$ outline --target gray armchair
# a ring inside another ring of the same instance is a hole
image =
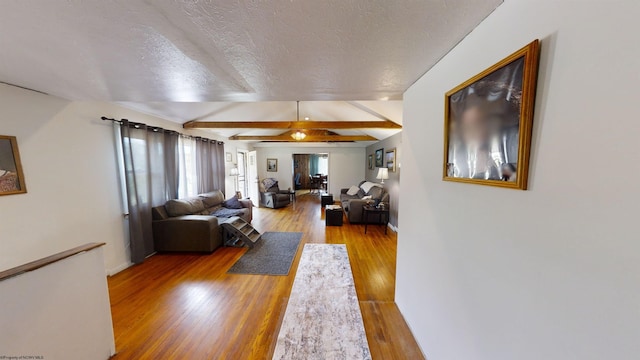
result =
[[[279,189],[278,183],[275,179],[269,178],[263,180],[259,182],[260,188],[260,204],[261,206],[275,209],[284,207],[290,204],[290,196],[289,191]]]

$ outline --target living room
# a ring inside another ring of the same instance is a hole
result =
[[[0,77],[0,135],[16,137],[26,192],[0,197],[0,272],[89,243],[105,243],[100,267],[106,287],[86,288],[83,302],[48,304],[59,292],[41,293],[24,286],[15,298],[4,290],[0,310],[3,321],[0,356],[38,356],[48,344],[60,350],[65,339],[77,345],[94,340],[109,343],[108,331],[99,336],[55,315],[80,313],[95,293],[113,291],[105,314],[82,317],[85,326],[113,324],[115,345],[101,358],[140,358],[166,353],[169,358],[272,358],[305,244],[346,245],[371,358],[442,359],[634,359],[639,351],[639,248],[634,220],[640,194],[631,181],[640,171],[636,161],[638,75],[637,22],[640,8],[636,1],[559,2],[507,0],[445,3],[438,5],[377,4],[356,16],[367,5],[329,5],[323,10],[334,16],[329,44],[312,43],[318,37],[275,37],[268,29],[283,22],[290,33],[312,31],[320,34],[328,18],[318,25],[302,3],[272,4],[274,11],[250,12],[256,24],[246,27],[266,37],[255,57],[238,55],[246,41],[239,31],[205,25],[198,16],[189,26],[182,16],[201,12],[165,11],[173,6],[213,6],[221,17],[232,16],[232,5],[161,2],[162,11],[134,1],[115,9],[106,3],[88,5],[59,1],[49,3],[11,2],[0,4],[3,54]],[[343,226],[326,226],[320,195],[303,195],[280,209],[254,208],[252,225],[261,232],[303,233],[301,244],[287,276],[230,275],[226,272],[249,249],[222,246],[210,254],[157,254],[133,267],[116,138],[120,127],[100,117],[130,120],[186,135],[224,141],[225,200],[235,194],[237,151],[255,151],[259,179],[276,178],[282,190],[295,189],[293,154],[328,154],[328,191],[337,203],[343,190],[364,181],[381,183],[389,194],[390,220],[389,228],[351,224],[345,215]],[[444,162],[445,94],[537,38],[541,41],[526,191],[448,181]],[[376,140],[305,143],[244,140],[233,136],[276,137],[299,129],[213,129],[184,127],[188,121],[288,121],[384,121],[370,112],[381,114],[403,128],[382,136],[377,129],[334,129],[322,136],[371,136]],[[136,44],[137,34],[163,28],[164,16],[177,16],[172,26],[215,34],[218,47],[205,57],[199,47],[170,31]],[[242,108],[244,102],[275,102],[283,111],[246,111],[254,116],[227,117],[207,102]],[[355,109],[355,116],[340,112],[320,117],[311,112],[298,116],[296,101],[303,107],[332,102]],[[25,322],[61,334],[51,342],[14,333]],[[74,283],[73,272],[43,277],[39,286],[58,288]],[[376,107],[385,102],[400,102],[399,116]],[[5,354],[5,345],[24,343],[41,345]],[[3,280],[1,285],[50,267],[54,264]],[[112,51],[124,45],[154,54]],[[341,13],[366,20],[351,27]],[[286,22],[275,21],[271,14],[290,14]],[[277,159],[277,171],[268,171],[268,159]],[[440,47],[421,45],[429,39],[441,40]],[[386,164],[395,150],[394,172]],[[15,317],[15,310],[27,310],[28,317]],[[204,58],[232,59],[215,64]],[[374,164],[381,149],[382,167]],[[291,51],[279,46],[288,39]],[[378,41],[393,52],[375,46]],[[197,310],[212,307],[208,315]]]

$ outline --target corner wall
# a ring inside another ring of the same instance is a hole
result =
[[[385,180],[384,187],[389,193],[390,199],[390,224],[398,230],[398,215],[400,192],[400,177],[402,157],[402,133],[398,133],[367,147],[365,155],[365,168],[366,180],[377,183],[381,180],[376,179],[377,169],[375,166],[375,151],[378,149],[383,148],[385,153],[389,150],[396,149],[396,172],[389,172],[389,179]],[[368,156],[373,155],[374,159],[373,169],[368,169]],[[386,167],[386,159],[384,165]]]
[[[402,192],[400,196],[401,228],[398,241],[396,302],[429,360],[501,360],[636,359],[640,351],[640,237],[637,229],[640,195],[639,122],[640,49],[638,43],[640,4],[636,1],[592,1],[508,0],[404,94]],[[536,38],[542,41],[528,192],[442,181],[444,93]]]

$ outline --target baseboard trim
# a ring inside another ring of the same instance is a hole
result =
[[[388,227],[393,231],[397,233],[399,232],[399,228],[396,226],[395,226],[390,223],[388,223]]]
[[[112,276],[128,268],[134,264],[132,263],[128,262],[130,263],[124,263],[120,265],[110,269],[107,269],[107,274],[108,276]]]

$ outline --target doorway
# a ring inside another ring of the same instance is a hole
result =
[[[238,175],[237,179],[238,183],[238,189],[245,198],[253,200],[254,206],[258,203],[259,195],[258,182],[257,157],[257,151],[237,150],[237,161]]]
[[[247,196],[253,200],[254,207],[259,203],[259,178],[257,166],[257,151],[248,151],[247,182],[248,189]]]
[[[237,178],[238,184],[238,191],[240,191],[242,195],[246,196],[248,195],[247,176],[247,152],[242,150],[238,150],[237,155],[237,162],[238,174]]]
[[[320,194],[328,191],[329,181],[329,154],[325,153],[315,153],[313,154],[293,154],[293,181],[294,187],[297,192],[303,193]]]

